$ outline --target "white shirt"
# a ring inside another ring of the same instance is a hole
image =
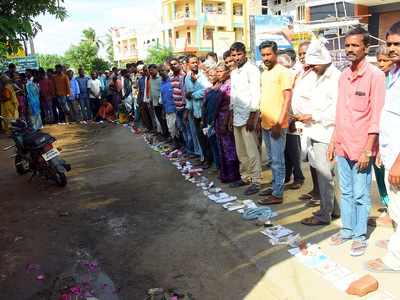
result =
[[[231,76],[231,102],[230,106],[233,111],[233,125],[238,127],[246,124],[251,112],[255,112],[259,110],[260,98],[260,72],[258,68],[250,62],[248,60],[243,66],[232,71]]]
[[[311,105],[311,113],[313,121],[310,125],[306,125],[305,128],[307,136],[314,140],[324,143],[329,143],[335,127],[336,106],[338,95],[338,90],[339,80],[341,73],[332,63],[322,76],[317,78],[314,87],[312,88]]]
[[[312,90],[315,84],[317,76],[316,73],[311,70],[306,71],[302,70],[295,76],[295,82],[294,84],[292,97],[291,106],[293,114],[312,114],[311,107]],[[304,127],[304,123],[296,121],[296,128],[302,132],[302,135],[305,135]]]
[[[390,171],[400,152],[400,140],[398,131],[400,126],[400,66],[395,66],[391,71],[387,79],[387,85],[384,108],[383,106],[380,122],[380,130],[379,137],[381,158],[386,169]]]
[[[93,80],[91,77],[88,81],[87,86],[88,89],[90,89],[89,96],[89,98],[100,98],[101,84],[100,80],[96,78],[96,79]]]

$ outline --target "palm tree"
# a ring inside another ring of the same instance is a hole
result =
[[[82,42],[87,42],[91,44],[94,44],[97,48],[98,49],[105,44],[96,36],[96,33],[94,29],[90,27],[88,28],[83,30],[83,37]]]
[[[105,46],[108,60],[113,64],[115,62],[114,55],[114,51],[113,42],[112,38],[111,29],[109,29],[107,34],[106,35]]]

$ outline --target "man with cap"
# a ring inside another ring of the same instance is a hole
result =
[[[300,114],[296,116],[296,119],[304,124],[304,130],[306,134],[310,139],[311,145],[308,156],[310,160],[310,164],[316,169],[318,185],[321,197],[321,201],[320,210],[316,212],[313,216],[302,220],[302,224],[311,226],[320,225],[326,225],[330,224],[336,201],[335,197],[333,177],[333,166],[326,156],[330,140],[335,127],[336,107],[338,92],[338,86],[340,75],[340,71],[333,65],[330,53],[320,40],[313,40],[309,46],[305,56],[305,62],[316,75],[313,83],[310,88],[311,92],[311,97],[309,114]]]

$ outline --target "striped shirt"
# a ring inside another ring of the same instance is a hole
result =
[[[175,103],[176,109],[178,111],[182,111],[185,107],[184,90],[183,85],[184,73],[182,73],[178,75],[177,76],[173,74],[170,75],[170,81],[172,86],[173,92],[173,99]]]

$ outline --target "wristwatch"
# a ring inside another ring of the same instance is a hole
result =
[[[368,150],[365,150],[364,153],[368,158],[371,158],[372,156],[372,151]]]

